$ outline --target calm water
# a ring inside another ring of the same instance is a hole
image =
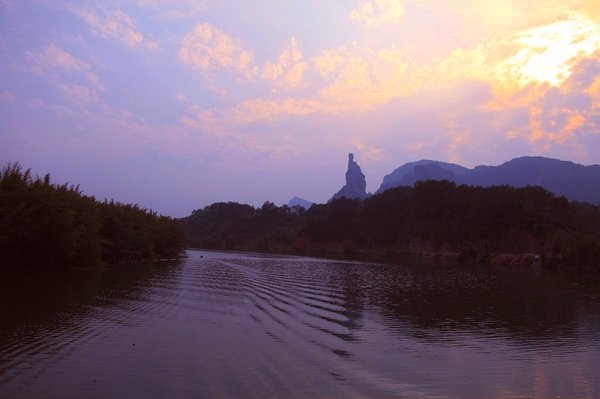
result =
[[[237,398],[300,397],[513,398],[600,397],[600,282],[588,278],[580,279],[532,270],[412,265],[391,266],[327,261],[315,259],[255,256],[226,253],[188,251],[189,258],[178,263],[130,266],[110,271],[73,271],[66,273],[43,273],[32,276],[0,275],[0,398]]]

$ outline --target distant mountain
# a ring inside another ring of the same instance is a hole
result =
[[[305,209],[309,209],[313,203],[300,197],[294,196],[288,203],[288,207],[293,208],[291,207],[298,206],[299,206]]]
[[[433,180],[444,180],[455,181],[456,176],[466,174],[470,170],[459,165],[430,160],[422,160],[414,162],[409,162],[394,170],[391,174],[384,176],[382,184],[375,194],[381,193],[390,188],[401,186],[412,186],[416,181]]]
[[[517,187],[523,187],[528,185],[540,186],[557,195],[566,197],[571,200],[600,204],[600,165],[585,166],[571,162],[542,157],[520,157],[498,166],[478,166],[472,169],[465,168],[459,165],[429,160],[408,163],[396,169],[390,174],[385,176],[377,193],[381,193],[387,189],[399,186],[412,186],[416,181],[429,180],[447,180],[466,185],[481,186],[507,185]]]

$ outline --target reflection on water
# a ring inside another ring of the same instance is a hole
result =
[[[600,333],[600,282],[528,270],[409,265],[374,265],[303,258],[263,256],[229,253],[188,251],[189,258],[179,263],[129,266],[114,270],[86,270],[21,276],[3,273],[0,278],[0,398],[30,398],[299,397],[466,397],[600,397]]]

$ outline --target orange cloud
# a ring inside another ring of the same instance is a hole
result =
[[[262,78],[266,80],[277,81],[280,87],[289,88],[298,86],[302,82],[305,71],[308,65],[304,60],[296,38],[292,37],[287,48],[283,50],[274,62],[270,61],[266,62],[263,68]]]
[[[369,108],[386,102],[394,97],[406,94],[410,91],[411,80],[407,77],[406,73],[409,63],[405,53],[397,48],[391,47],[362,55],[345,50],[336,51],[328,50],[314,60],[324,75],[332,80],[330,84],[322,88],[319,93],[322,97],[341,106],[358,106],[362,108]]]
[[[252,53],[244,49],[240,43],[218,28],[206,23],[202,23],[195,26],[182,40],[178,55],[180,61],[186,64],[191,65],[202,72],[206,73],[212,71],[223,69],[233,70],[248,78],[255,74],[256,70],[254,63],[254,57]]]
[[[319,55],[314,58],[313,62],[315,67],[321,76],[327,78],[331,76],[344,62],[344,57],[337,51],[333,49],[326,49]]]

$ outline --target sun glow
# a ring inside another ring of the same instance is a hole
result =
[[[503,83],[513,86],[521,87],[531,83],[547,83],[553,86],[560,86],[571,74],[572,67],[582,58],[590,56],[600,49],[600,25],[591,19],[577,18],[531,29],[523,32],[516,37],[515,45],[521,48],[511,57],[497,66],[495,71]]]

